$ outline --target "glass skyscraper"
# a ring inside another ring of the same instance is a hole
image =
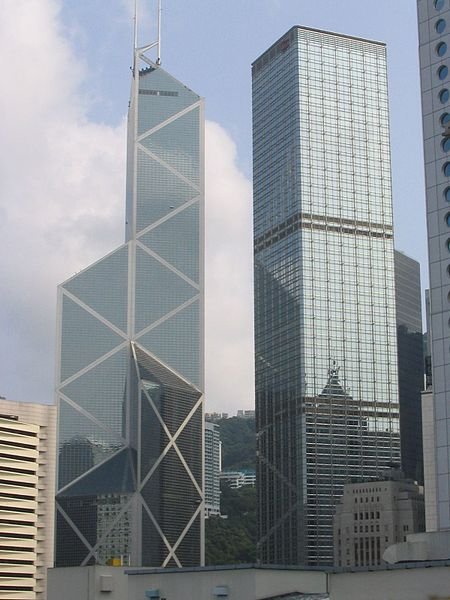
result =
[[[255,316],[256,399],[259,553],[261,563],[327,565],[333,562],[332,517],[346,481],[375,478],[393,463],[400,464],[399,413],[390,155],[385,44],[295,26],[255,61],[252,68],[253,86]]]
[[[140,70],[134,69],[128,127],[126,243],[59,286],[57,393],[59,411],[56,558],[56,565],[122,564],[154,566],[195,566],[203,563],[203,206],[204,193],[203,100],[157,65],[140,56],[149,65]]]
[[[405,477],[414,480],[423,485],[423,454],[421,392],[424,388],[424,361],[421,304],[420,264],[402,252],[394,251],[395,273],[396,307],[399,384],[400,420],[402,467]]]

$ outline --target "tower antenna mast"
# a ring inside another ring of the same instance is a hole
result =
[[[162,4],[162,0],[158,0],[157,17],[157,39],[142,46],[139,46],[138,38],[139,30],[139,21],[138,17],[139,11],[139,0],[135,0],[134,9],[134,52],[133,71],[136,71],[138,61],[142,60],[151,66],[159,66],[161,63],[161,26]],[[152,60],[147,54],[149,52],[156,48],[156,60]]]

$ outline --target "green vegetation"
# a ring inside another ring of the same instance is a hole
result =
[[[247,486],[236,490],[223,483],[221,487],[221,513],[228,518],[212,517],[206,520],[206,565],[217,565],[247,563],[254,563],[256,559],[256,488]],[[233,418],[219,420],[221,438],[222,442],[222,469],[227,470],[255,469],[256,440],[255,435],[255,419]]]
[[[229,488],[226,484],[222,486],[221,507],[222,514],[228,515],[227,520],[220,517],[211,517],[206,520],[206,565],[217,565],[247,563],[254,563],[256,559],[256,488],[247,486],[236,490]]]
[[[222,470],[255,469],[256,437],[255,436],[255,418],[244,419],[244,418],[233,417],[226,419],[222,419],[218,421],[222,443]]]

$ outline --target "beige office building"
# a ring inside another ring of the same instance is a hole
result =
[[[334,564],[340,567],[367,567],[385,564],[382,558],[387,547],[400,542],[404,542],[409,534],[423,532],[425,527],[423,488],[409,480],[394,475],[391,480],[365,482],[345,484],[343,495],[337,507],[334,519]]]
[[[45,600],[47,568],[53,566],[54,496],[55,472],[55,407],[46,405],[17,402],[0,399],[0,600]]]

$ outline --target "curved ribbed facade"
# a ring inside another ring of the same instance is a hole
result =
[[[421,75],[422,108],[425,172],[429,270],[430,325],[428,341],[431,352],[432,384],[433,395],[426,412],[430,414],[429,426],[434,432],[434,447],[429,446],[425,456],[426,471],[425,475],[426,497],[427,530],[450,530],[450,318],[450,215],[449,211],[450,193],[450,89],[448,73],[450,36],[450,3],[446,0],[418,0],[419,52]]]

